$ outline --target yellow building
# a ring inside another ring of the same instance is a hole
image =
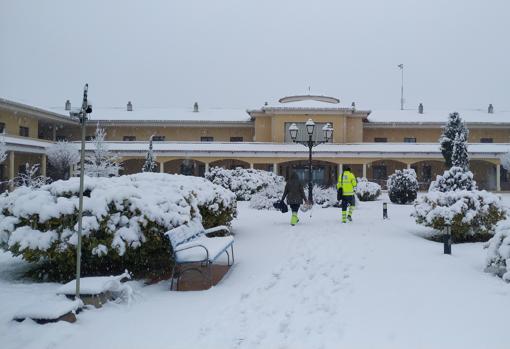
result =
[[[328,123],[334,128],[332,141],[314,148],[313,179],[318,184],[331,185],[344,165],[349,164],[356,175],[382,184],[395,169],[415,168],[423,190],[444,168],[443,159],[439,150],[438,139],[448,117],[449,111],[429,111],[420,107],[415,110],[375,111],[358,109],[354,105],[343,107],[338,99],[325,96],[304,95],[284,97],[275,103],[265,103],[261,108],[252,110],[224,109],[203,109],[197,104],[188,108],[138,108],[130,103],[121,108],[94,108],[87,130],[87,139],[92,138],[97,124],[106,129],[109,148],[122,156],[124,173],[140,172],[150,137],[154,139],[154,150],[158,163],[158,170],[162,172],[201,175],[211,166],[256,168],[272,171],[288,177],[291,169],[304,176],[308,155],[308,149],[292,142],[288,129],[294,122],[300,130],[298,138],[305,135],[304,124],[310,117],[316,124],[313,137],[320,140],[322,126]],[[0,175],[3,181],[16,177],[26,163],[40,163],[42,174],[46,173],[45,147],[60,139],[78,141],[80,137],[79,123],[68,115],[72,105],[68,100],[62,108],[40,108],[0,98],[0,131],[4,131],[9,157],[0,167]],[[508,174],[500,165],[500,157],[510,150],[510,112],[496,112],[490,108],[486,110],[457,110],[470,129],[469,146],[471,168],[480,187],[492,190],[508,190],[510,186]],[[91,150],[92,144],[88,141],[86,149]]]

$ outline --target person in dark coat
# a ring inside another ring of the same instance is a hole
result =
[[[307,201],[304,191],[303,185],[298,178],[297,173],[293,172],[290,177],[290,181],[287,181],[282,199],[282,203],[287,198],[287,203],[291,208],[292,215],[291,218],[291,224],[293,226],[299,222],[298,213],[301,204]]]

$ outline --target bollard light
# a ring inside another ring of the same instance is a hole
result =
[[[451,227],[449,224],[447,227],[446,225],[445,234],[443,235],[444,249],[444,254],[452,255],[451,254],[452,237],[451,234]]]
[[[385,201],[383,204],[383,219],[388,219],[388,213],[387,204]]]

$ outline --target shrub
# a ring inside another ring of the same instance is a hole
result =
[[[250,207],[256,209],[274,209],[273,204],[281,199],[283,195],[285,184],[284,182],[276,182],[269,184],[264,188],[260,191],[252,195],[250,202]]]
[[[414,205],[414,210],[412,214],[418,224],[433,228],[442,234],[444,230],[447,226],[451,226],[452,238],[454,242],[477,241],[486,240],[493,234],[496,224],[506,217],[506,212],[499,197],[491,193],[484,191],[476,191],[459,190],[447,192],[432,191],[420,197]]]
[[[411,203],[417,198],[418,183],[414,169],[405,169],[403,170],[396,170],[395,173],[390,176],[387,182],[388,191],[389,197],[391,202],[399,204],[407,204]]]
[[[357,186],[355,190],[356,195],[360,201],[375,201],[381,194],[381,187],[378,183],[370,182],[365,178],[358,178],[357,182]]]
[[[284,178],[268,171],[251,169],[244,169],[239,167],[233,170],[229,170],[218,167],[213,167],[205,175],[206,179],[231,191],[236,194],[237,200],[242,201],[249,201],[254,193],[259,192],[270,184],[275,183],[284,183]]]
[[[155,276],[168,272],[173,265],[171,246],[165,233],[174,228],[202,224],[207,227],[218,224],[228,225],[236,213],[235,198],[234,194],[201,178],[166,174],[145,173],[133,175],[109,178],[96,178],[86,177],[85,182],[82,251],[82,274],[86,276],[119,273],[127,268],[137,276]],[[31,262],[38,263],[40,276],[56,280],[68,280],[74,278],[75,262],[79,177],[64,181],[58,181],[40,188],[22,187],[0,196],[0,236],[3,247]]]
[[[477,188],[476,183],[473,178],[473,173],[460,167],[453,167],[444,172],[442,176],[440,175],[437,176],[435,181],[431,182],[429,189],[429,191],[438,191],[445,192],[457,190],[476,190]]]
[[[492,273],[504,279],[505,281],[510,282],[510,221],[505,221],[497,226],[495,235],[488,241],[484,247],[489,251],[487,251],[486,266],[485,271]]]
[[[321,187],[314,184],[313,191],[313,198],[314,204],[319,205],[324,208],[334,206],[337,204],[337,192],[336,188],[332,187]],[[308,186],[305,189],[305,193],[308,197]]]

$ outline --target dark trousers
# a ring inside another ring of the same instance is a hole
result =
[[[292,204],[288,205],[290,206],[292,212],[298,212],[300,207],[300,204]]]
[[[349,195],[351,196],[342,196],[342,201],[341,208],[342,206],[342,211],[346,211],[348,206],[355,206],[355,200],[354,195]]]

